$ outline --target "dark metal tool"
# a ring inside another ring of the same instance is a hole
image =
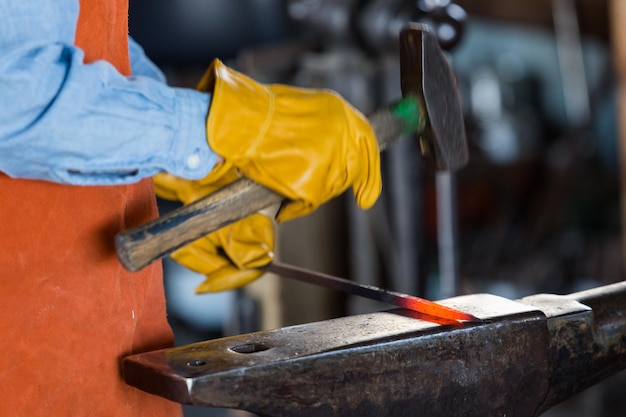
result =
[[[451,170],[461,168],[468,161],[468,151],[460,100],[453,74],[435,36],[422,25],[409,25],[400,33],[401,85],[404,98],[388,108],[376,112],[369,119],[376,133],[381,151],[402,137],[415,133],[418,137],[421,155],[428,165],[440,170]],[[136,271],[165,256],[184,245],[220,228],[265,208],[282,202],[285,198],[272,191],[243,177],[221,190],[182,208],[173,211],[145,225],[119,233],[115,240],[116,250],[121,263],[129,270]]]
[[[299,417],[318,416],[401,417],[418,415],[444,417],[536,417],[556,404],[626,367],[626,282],[616,284],[565,296],[541,294],[514,301],[487,294],[463,296],[441,301],[445,305],[469,312],[486,321],[458,326],[439,325],[417,320],[413,312],[403,309],[342,318],[225,338],[127,357],[123,362],[124,377],[128,384],[177,402],[199,406],[244,409],[264,416]]]
[[[274,273],[283,277],[289,278],[354,295],[360,296],[417,312],[423,313],[425,321],[430,317],[432,321],[439,322],[443,319],[443,324],[452,324],[464,321],[482,321],[473,315],[418,297],[375,287],[371,285],[362,284],[349,280],[291,265],[275,261],[262,268],[266,271]]]

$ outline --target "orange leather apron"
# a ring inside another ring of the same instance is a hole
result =
[[[0,416],[55,416],[176,417],[182,414],[179,405],[125,385],[120,370],[120,359],[128,354],[172,346],[172,332],[167,324],[160,266],[153,266],[138,273],[129,273],[118,262],[114,252],[113,237],[119,231],[142,223],[156,216],[155,199],[150,179],[131,186],[99,187],[68,186],[39,181],[11,179],[0,173],[0,333]],[[130,73],[127,45],[127,0],[80,0],[81,9],[77,30],[76,44],[85,50],[87,62],[99,59],[107,59],[124,74]]]

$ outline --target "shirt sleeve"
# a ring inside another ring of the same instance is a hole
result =
[[[143,49],[130,35],[128,40],[129,46],[129,56],[133,75],[138,76],[145,76],[161,82],[166,83],[166,78],[162,71],[148,58]]]
[[[189,179],[201,179],[212,169],[217,157],[209,148],[206,138],[206,119],[210,103],[210,95],[190,89],[168,87],[163,81],[162,75],[134,42],[129,48],[134,50],[130,66],[137,67],[137,75],[125,77],[106,61],[83,64],[83,51],[73,46],[78,10],[77,0],[0,0],[0,16],[5,16],[0,27],[0,164],[0,170],[13,177],[39,179],[77,185],[106,185],[131,183],[160,172],[168,172],[176,176]]]

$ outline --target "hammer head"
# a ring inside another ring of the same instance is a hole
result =
[[[459,93],[456,85],[456,81],[448,61],[439,45],[437,38],[424,24],[411,23],[400,32],[401,89],[404,97],[411,95],[417,98],[421,103],[427,127],[418,135],[419,150],[426,164],[437,170],[456,170],[464,166],[469,158],[468,148]]]

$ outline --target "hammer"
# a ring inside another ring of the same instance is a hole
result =
[[[402,137],[413,134],[417,136],[420,153],[427,165],[438,170],[457,170],[468,162],[468,150],[459,95],[454,77],[447,60],[439,46],[437,38],[424,25],[410,24],[400,32],[400,58],[402,99],[391,105],[372,114],[369,119],[379,143],[379,149],[383,150]],[[117,255],[123,265],[130,271],[137,271],[183,246],[218,229],[284,200],[283,196],[246,178],[241,178],[216,192],[188,205],[172,211],[156,220],[118,234],[115,239]]]

